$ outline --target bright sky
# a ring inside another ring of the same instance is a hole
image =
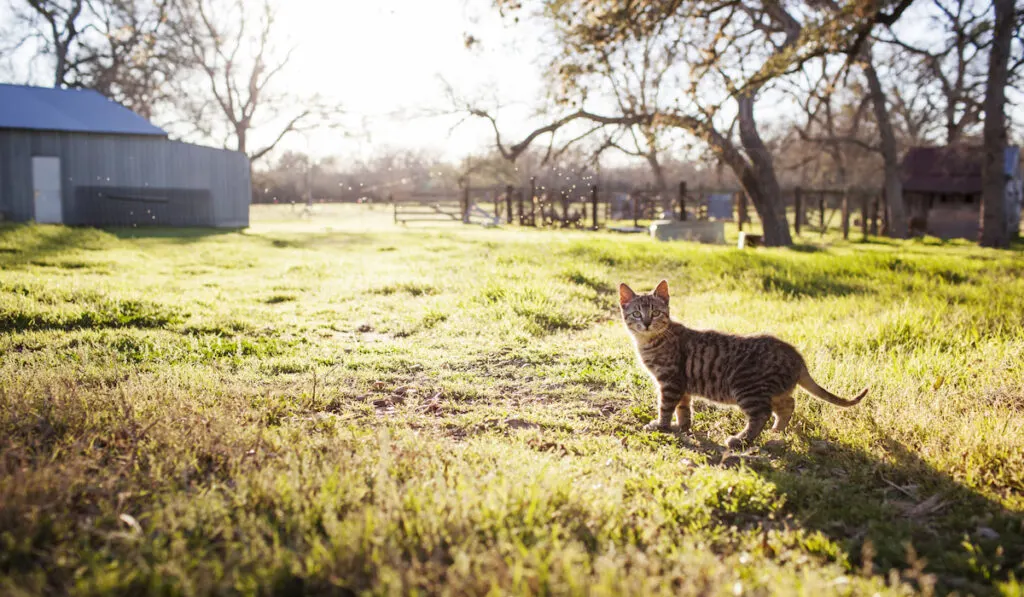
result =
[[[312,151],[326,154],[363,153],[381,146],[418,146],[430,148],[452,159],[494,142],[489,126],[475,119],[450,132],[458,117],[412,118],[432,108],[438,110],[450,109],[441,77],[460,93],[491,99],[496,96],[509,108],[501,110],[502,124],[513,137],[530,127],[514,125],[518,118],[528,114],[540,92],[540,73],[536,58],[541,50],[539,42],[527,39],[528,28],[504,23],[488,0],[340,0],[283,0],[280,16],[283,29],[296,37],[297,50],[287,77],[289,90],[337,98],[346,111],[358,117],[349,122],[369,129],[369,137],[344,140],[332,132],[312,136],[309,143]],[[481,40],[481,47],[471,52],[464,46],[464,35],[468,33]],[[306,141],[292,138],[291,145],[304,150]],[[409,118],[391,119],[395,113]]]
[[[490,0],[275,0],[278,4],[278,24],[275,29],[278,50],[296,47],[290,65],[277,82],[298,97],[318,95],[338,103],[349,116],[344,123],[353,132],[347,139],[337,130],[288,137],[279,147],[344,158],[364,156],[387,147],[423,147],[451,160],[494,144],[490,126],[476,119],[450,131],[459,118],[448,116],[425,118],[425,112],[450,109],[441,77],[466,96],[501,97],[502,128],[513,138],[530,127],[516,124],[534,107],[540,90],[540,74],[536,58],[542,48],[526,26],[512,27],[501,19]],[[6,57],[2,79],[44,85],[50,84],[50,68],[44,60],[30,63],[31,49],[27,48],[15,55]],[[0,0],[0,29],[12,27],[11,2]],[[276,129],[253,130],[254,147],[274,137]],[[464,35],[471,34],[482,41],[474,52],[465,49]]]

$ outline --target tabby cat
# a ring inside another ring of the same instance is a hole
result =
[[[675,411],[680,432],[688,432],[691,424],[691,395],[697,395],[714,402],[739,406],[747,417],[747,426],[741,433],[728,439],[727,446],[731,449],[746,449],[760,435],[770,416],[774,413],[774,431],[783,432],[796,408],[792,392],[798,384],[814,396],[837,406],[850,407],[860,402],[867,393],[866,388],[852,400],[844,400],[823,389],[812,379],[799,352],[788,343],[767,335],[745,337],[710,331],[693,330],[669,318],[669,286],[663,279],[651,294],[637,294],[623,283],[618,287],[623,318],[634,339],[639,357],[660,388],[660,417],[646,427],[650,430],[668,430]]]

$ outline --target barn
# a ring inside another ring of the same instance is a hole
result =
[[[912,231],[917,234],[927,234],[941,238],[966,238],[974,240],[978,238],[982,188],[982,147],[961,144],[938,147],[914,147],[909,150],[903,159],[903,191]],[[1013,237],[1019,232],[1024,189],[1022,182],[1020,147],[1006,148],[1004,159],[1005,195],[1008,218],[1007,224]]]
[[[135,113],[94,91],[10,85],[0,85],[0,220],[105,227],[164,226],[235,228],[248,227],[251,196],[250,165],[245,154],[169,140],[167,133]]]

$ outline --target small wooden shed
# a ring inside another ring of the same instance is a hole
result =
[[[982,147],[964,144],[939,147],[914,147],[907,152],[902,164],[904,198],[912,233],[932,235],[941,238],[978,238],[982,188]],[[1013,236],[1019,231],[1024,187],[1022,180],[1020,147],[1012,146],[1007,148],[1004,161],[1005,189],[1008,218],[1007,224]]]

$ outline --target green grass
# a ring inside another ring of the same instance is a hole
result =
[[[238,233],[0,226],[0,595],[412,594],[896,594],[939,593],[1021,595],[1024,572],[1024,254],[935,241],[849,243],[808,234],[795,249],[738,250],[599,233],[492,230],[458,226],[394,228],[383,211],[340,209],[305,220],[283,208],[254,208],[254,228]],[[855,409],[839,410],[800,393],[793,430],[739,459],[722,460],[721,442],[743,425],[739,412],[700,406],[692,438],[640,431],[654,415],[654,389],[635,361],[614,300],[619,280],[647,289],[663,277],[672,284],[674,315],[693,327],[776,334],[800,347],[818,381],[843,396],[870,384],[870,396]]]

